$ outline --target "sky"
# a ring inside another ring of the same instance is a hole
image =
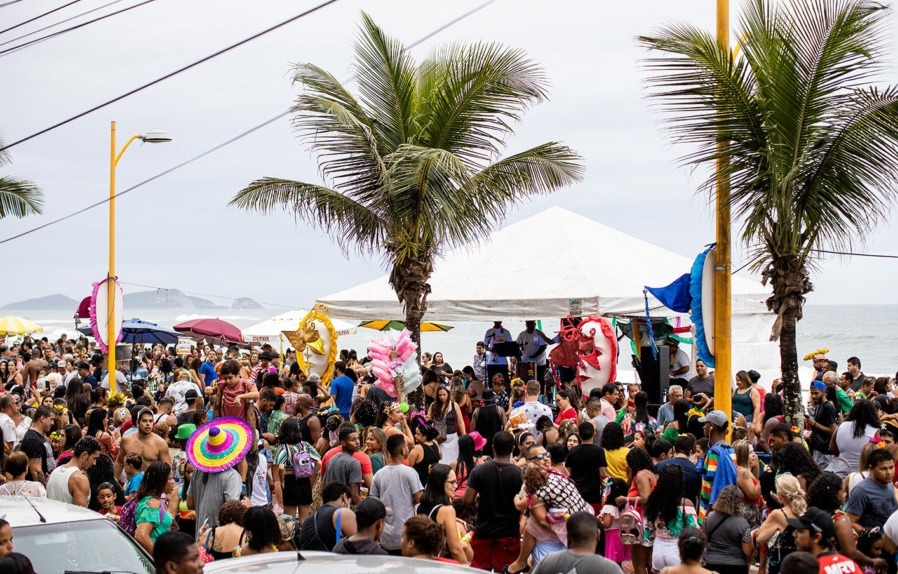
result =
[[[688,149],[672,143],[662,130],[663,114],[645,98],[644,52],[635,39],[676,21],[714,30],[714,2],[707,0],[644,0],[640,2],[547,2],[498,0],[411,50],[418,59],[445,42],[497,42],[526,51],[551,78],[550,99],[529,111],[508,143],[508,154],[548,141],[562,141],[580,153],[587,170],[582,183],[522,204],[509,213],[510,224],[555,204],[691,258],[714,240],[714,215],[706,197],[695,192],[704,175],[678,166],[678,158]],[[109,195],[109,121],[117,120],[120,146],[132,134],[162,128],[175,140],[166,145],[132,144],[118,165],[117,176],[120,191],[219,144],[287,109],[300,91],[292,82],[292,65],[313,62],[345,80],[350,77],[353,45],[363,9],[391,35],[409,44],[483,2],[470,0],[364,2],[341,0],[324,9],[144,91],[9,150],[13,160],[0,173],[32,180],[43,189],[47,205],[42,216],[0,221],[0,240],[70,213]],[[127,291],[140,290],[127,282],[307,308],[315,299],[376,277],[385,271],[380,261],[342,252],[327,234],[283,213],[266,216],[239,211],[226,205],[233,195],[256,178],[267,176],[321,182],[316,163],[286,117],[205,158],[142,187],[117,201],[117,272]],[[158,0],[126,13],[0,57],[0,134],[8,144],[165,74],[314,6],[310,1]],[[3,303],[54,293],[81,299],[107,270],[107,210],[105,206],[0,246],[6,269],[1,298]],[[898,260],[857,258],[822,260],[812,276],[815,288],[808,301],[819,304],[892,304]],[[0,30],[64,4],[62,0],[25,0],[0,9]],[[0,43],[109,1],[85,0],[34,23],[0,34]],[[898,254],[898,235],[887,221],[857,249],[872,253]],[[734,239],[734,266],[740,266],[746,249]],[[894,57],[883,74],[883,82],[896,82]],[[620,273],[638,273],[638,262]],[[732,2],[734,24],[740,3]],[[127,0],[106,11],[137,2]],[[543,238],[553,230],[534,230]],[[893,18],[887,31],[898,32]]]

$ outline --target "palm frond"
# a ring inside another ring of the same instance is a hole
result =
[[[585,171],[581,163],[581,157],[570,148],[555,142],[549,142],[505,158],[485,168],[473,176],[469,185],[461,190],[464,197],[474,208],[473,212],[483,218],[481,231],[490,231],[491,222],[504,220],[510,207],[528,197],[551,193],[563,187],[582,181]]]
[[[8,217],[22,218],[27,216],[41,214],[44,206],[43,194],[36,185],[28,181],[10,177],[0,177],[0,219]]]
[[[356,61],[354,65],[355,77],[359,87],[360,99],[372,120],[373,130],[378,134],[377,139],[385,145],[380,154],[386,155],[405,143],[413,143],[409,137],[415,133],[415,66],[412,58],[400,42],[386,35],[367,14],[363,13],[361,31],[355,47]]]
[[[385,167],[381,160],[380,147],[372,128],[372,122],[364,110],[346,88],[324,70],[312,65],[301,65],[296,67],[295,80],[304,86],[306,91],[299,96],[293,110],[298,113],[294,118],[293,123],[313,152],[317,154],[322,175],[331,182],[332,187],[339,189],[348,196],[366,205],[370,205],[378,200],[378,191],[384,184]]]
[[[332,189],[319,185],[274,178],[263,178],[253,182],[235,195],[229,204],[244,210],[268,214],[279,208],[290,214],[323,230],[336,240],[345,253],[354,245],[362,253],[377,253],[381,251],[385,236],[384,222],[378,213]]]
[[[480,43],[472,45],[450,45],[438,50],[422,63],[420,78],[422,106],[426,111],[422,144],[448,150],[462,158],[473,169],[478,169],[498,157],[506,138],[512,131],[511,123],[520,121],[524,111],[532,105],[547,98],[548,80],[543,70],[522,51],[493,44]]]

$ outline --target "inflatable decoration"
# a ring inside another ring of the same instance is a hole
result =
[[[371,359],[372,372],[377,378],[376,385],[394,398],[402,402],[407,394],[418,388],[422,382],[422,378],[418,361],[417,346],[411,339],[410,331],[403,329],[395,340],[391,336],[372,340],[368,347],[368,355]]]
[[[113,292],[114,296],[112,310],[112,317],[108,317],[108,285],[109,277],[97,283],[94,283],[89,305],[90,322],[92,335],[103,353],[107,353],[110,345],[108,338],[108,326],[111,321],[114,325],[115,338],[110,344],[115,345],[121,341],[122,337],[123,309],[123,291],[115,278],[110,279],[114,282]]]
[[[331,321],[327,316],[327,307],[319,303],[302,318],[296,331],[281,331],[296,350],[297,361],[304,374],[309,375],[314,373],[320,376],[322,386],[327,385],[333,377],[333,370],[338,351],[338,335]]]
[[[697,256],[691,271],[689,292],[692,298],[690,310],[690,319],[695,329],[695,335],[694,340],[698,358],[709,367],[714,368],[714,280],[713,276],[716,263],[716,255],[713,245]]]
[[[806,361],[813,359],[814,356],[819,354],[821,355],[825,355],[829,353],[829,349],[824,347],[823,348],[819,348],[812,351],[804,355],[803,360]]]
[[[601,388],[605,383],[616,381],[616,367],[618,348],[614,328],[609,320],[601,317],[585,317],[576,326],[572,317],[562,319],[560,331],[561,343],[549,354],[554,365],[576,368],[576,379],[585,396],[594,388]]]

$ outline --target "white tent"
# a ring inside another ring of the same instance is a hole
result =
[[[517,320],[564,317],[570,313],[580,315],[645,315],[643,288],[665,286],[691,269],[693,260],[644,241],[559,207],[553,207],[495,232],[484,242],[452,250],[435,262],[426,319],[436,321],[466,321]],[[732,282],[733,304],[733,356],[735,369],[752,368],[761,371],[765,382],[770,381],[778,367],[777,347],[768,341],[773,318],[763,303],[770,294],[759,282],[735,275]],[[332,317],[356,320],[394,319],[404,320],[404,313],[388,281],[388,274],[322,298],[318,302],[326,304]],[[650,295],[649,302],[654,315],[675,316]]]
[[[564,317],[572,311],[584,315],[644,315],[643,286],[663,287],[691,269],[693,260],[641,240],[559,207],[553,207],[495,232],[483,244],[455,249],[436,261],[434,273],[429,282],[433,291],[428,298],[427,319],[442,321],[529,319],[535,317]],[[393,319],[404,320],[404,313],[388,281],[388,274],[321,299],[333,317],[357,320]],[[766,313],[764,301],[769,295],[763,286],[752,280],[734,275],[732,285],[734,314]],[[650,307],[658,310],[662,305],[650,296]]]
[[[281,332],[285,330],[295,330],[308,311],[301,309],[294,309],[271,318],[242,330],[243,339],[250,343],[266,343],[273,344],[279,342],[282,336]],[[354,334],[357,330],[356,324],[336,319],[331,319],[338,336]],[[286,337],[282,340],[286,343]]]

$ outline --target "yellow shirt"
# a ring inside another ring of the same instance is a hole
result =
[[[626,460],[629,449],[624,447],[613,450],[604,450],[607,466],[607,474],[612,477],[620,479],[624,481],[628,481],[628,466]]]

